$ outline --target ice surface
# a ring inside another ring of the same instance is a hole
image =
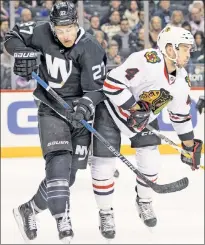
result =
[[[189,178],[190,184],[185,190],[176,193],[168,194],[160,194],[154,193],[154,209],[158,219],[158,225],[152,233],[145,227],[139,218],[135,206],[135,177],[132,171],[123,163],[119,161],[117,167],[120,173],[120,177],[116,181],[116,186],[114,198],[114,204],[116,227],[116,239],[111,243],[118,244],[204,244],[204,170],[192,171],[185,164],[181,163],[179,155],[162,155],[161,160],[162,161],[159,178],[159,183],[168,183],[179,179],[186,176]],[[12,213],[12,209],[22,203],[30,199],[35,193],[41,180],[44,178],[44,160],[40,158],[26,158],[22,159],[1,159],[1,244],[22,244],[23,240],[19,232]],[[72,244],[106,244],[98,229],[98,212],[92,189],[89,167],[83,171],[78,171],[76,183],[71,190],[71,218],[75,235]],[[39,221],[39,231],[38,238],[32,243],[39,244],[62,244],[59,240],[55,221],[48,210],[47,210],[37,216]],[[134,162],[134,157],[128,156],[129,161]]]

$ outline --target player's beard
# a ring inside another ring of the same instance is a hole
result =
[[[180,67],[181,68],[185,68],[188,64],[188,62],[183,62],[182,66],[181,64]]]
[[[189,61],[190,60],[185,61],[181,61],[177,60],[176,62],[176,66],[179,68],[183,68],[187,66]]]
[[[73,46],[74,45],[74,41],[67,41],[61,44],[63,45],[63,46],[67,48],[69,48]]]

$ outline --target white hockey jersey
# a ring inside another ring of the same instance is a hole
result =
[[[110,102],[106,104],[115,121],[118,120],[117,124],[121,131],[129,137],[133,137],[133,131],[126,129],[124,130],[123,122],[125,125],[130,113],[128,109],[133,106],[136,101],[143,100],[152,104],[153,108],[149,122],[153,121],[160,113],[163,108],[167,107],[173,127],[181,140],[189,140],[194,138],[193,129],[190,112],[190,104],[191,100],[189,95],[190,89],[190,82],[186,70],[183,68],[176,70],[176,76],[170,75],[168,74],[165,62],[162,54],[160,51],[153,49],[145,49],[145,50],[131,54],[123,64],[112,70],[108,74],[104,83],[104,92],[110,100]]]

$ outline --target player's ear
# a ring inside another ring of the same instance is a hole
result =
[[[166,47],[166,52],[169,57],[172,57],[173,55],[173,49],[171,44],[167,44]]]

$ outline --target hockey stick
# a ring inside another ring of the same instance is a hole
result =
[[[175,149],[180,153],[182,154],[188,158],[192,158],[192,157],[191,153],[185,150],[180,147],[175,143],[164,135],[162,134],[151,126],[149,125],[147,125],[146,128],[150,131],[152,132],[159,137],[159,138],[163,140]],[[204,170],[204,166],[202,165],[200,165],[200,168]]]
[[[175,149],[179,151],[178,152],[182,154],[188,158],[191,158],[192,157],[190,152],[187,151],[178,146],[178,145],[164,135],[162,134],[151,126],[149,125],[147,125],[146,128],[152,132],[161,139],[163,140]],[[200,167],[201,169],[205,170],[203,165],[200,165]]]
[[[147,125],[146,128],[152,132],[161,139],[163,140],[177,150],[182,154],[188,158],[192,158],[191,153],[185,150],[180,147],[175,143],[164,135],[162,134],[151,126],[149,125]]]
[[[179,191],[187,187],[189,182],[187,177],[184,178],[172,183],[161,185],[154,183],[148,179],[138,170],[137,170],[135,166],[130,162],[122,155],[105,139],[88,123],[84,120],[79,121],[82,123],[84,127],[88,129],[96,137],[117,157],[123,162],[140,178],[150,187],[156,192],[159,193],[169,193]],[[65,109],[70,109],[70,107],[53,89],[44,81],[34,72],[32,72],[32,76],[44,89],[48,91],[59,104]]]

